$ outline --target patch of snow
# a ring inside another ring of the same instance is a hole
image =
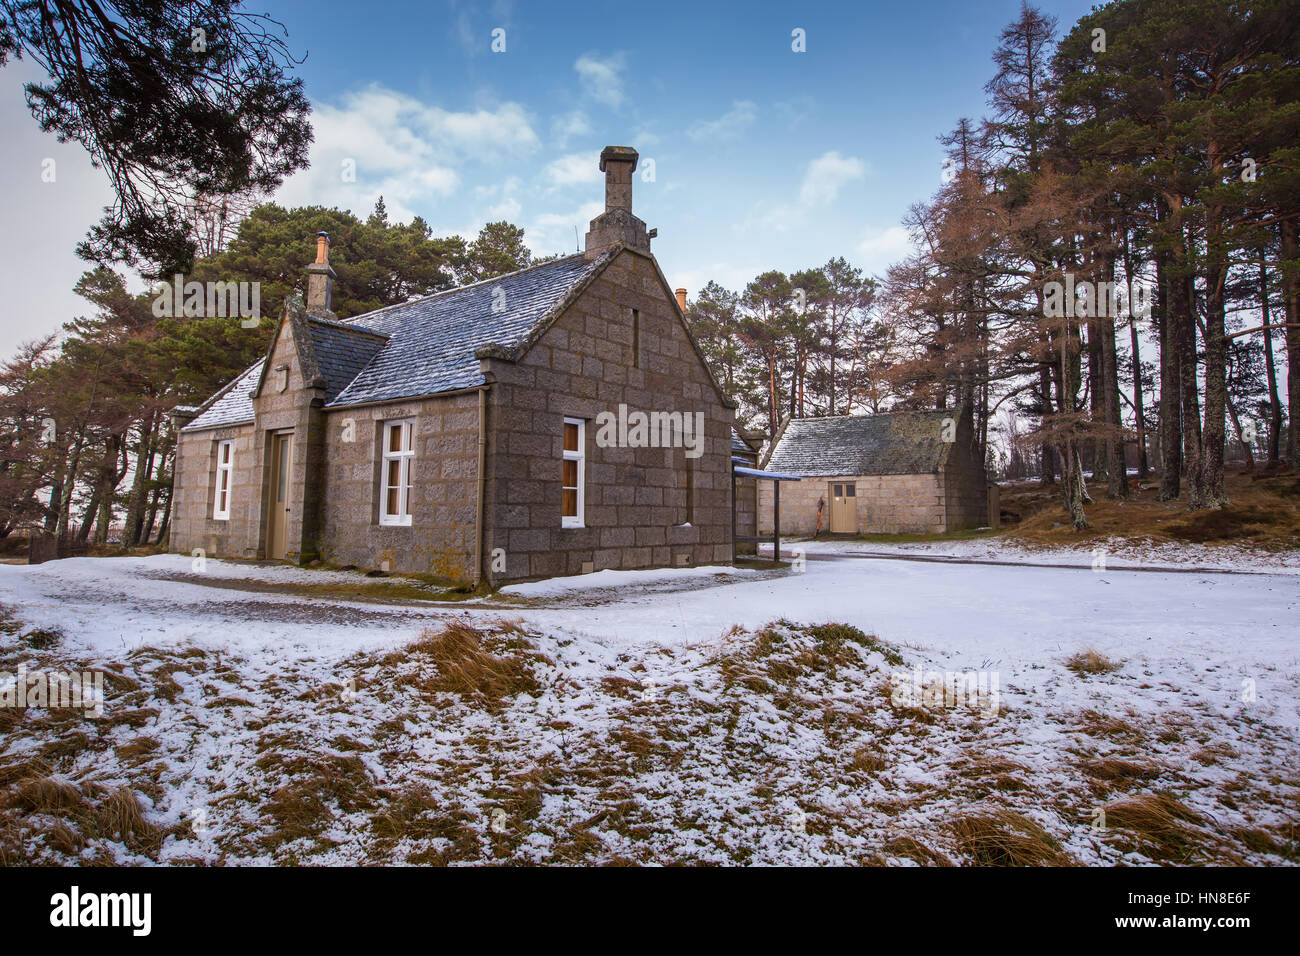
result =
[[[543,597],[601,588],[635,588],[653,585],[677,583],[694,579],[725,575],[729,576],[751,574],[755,570],[728,566],[703,566],[687,568],[665,568],[625,571],[608,569],[587,574],[551,578],[539,581],[508,585],[499,589],[499,594],[523,597]]]

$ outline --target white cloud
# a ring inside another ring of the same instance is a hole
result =
[[[585,113],[581,110],[574,110],[553,119],[551,128],[552,138],[559,147],[564,148],[575,138],[591,135],[594,131]]]
[[[912,243],[907,231],[903,226],[895,225],[884,229],[874,228],[868,229],[861,241],[857,244],[856,249],[868,273],[883,275],[888,266],[901,260],[912,251]]]
[[[478,5],[472,4],[467,8],[462,7],[457,0],[452,0],[450,7],[456,11],[455,22],[455,34],[462,49],[466,55],[472,57],[489,53],[492,41],[492,29],[502,28],[507,30],[507,53],[508,51],[509,30],[513,25],[513,5],[511,0],[494,0],[490,9],[490,16],[483,12]],[[476,21],[473,15],[480,16],[480,20]]]
[[[486,221],[496,221],[505,220],[513,222],[518,218],[523,209],[522,203],[516,197],[508,196],[501,201],[488,207],[486,211]]]
[[[594,184],[604,181],[599,166],[599,153],[594,151],[568,154],[550,162],[543,172],[552,188],[557,188],[580,184]]]
[[[754,123],[757,115],[757,107],[754,102],[747,100],[734,101],[730,110],[717,119],[708,121],[701,120],[694,123],[687,129],[687,135],[695,141],[708,142],[733,139]]]
[[[506,220],[516,222],[524,207],[518,196],[523,184],[519,177],[512,175],[501,183],[476,186],[474,190],[474,198],[481,203],[490,203],[484,208],[486,221]]]
[[[364,216],[378,195],[383,195],[393,219],[410,219],[421,200],[451,196],[461,185],[460,165],[473,162],[491,165],[528,155],[540,145],[526,109],[514,102],[462,111],[448,110],[376,84],[344,95],[338,104],[314,104],[313,119],[315,138],[311,152],[311,168],[295,174],[277,191],[276,200],[289,205],[317,204],[336,205]],[[349,182],[347,172],[355,172],[355,179]]]
[[[756,229],[773,232],[785,232],[794,227],[807,226],[809,214],[834,202],[842,189],[848,182],[865,177],[867,170],[866,164],[858,158],[841,156],[837,151],[829,151],[810,161],[805,169],[796,201],[759,200],[744,219],[733,227],[734,231],[744,234]]]
[[[626,64],[625,54],[617,53],[603,59],[590,52],[579,57],[574,64],[574,69],[578,73],[580,84],[585,94],[596,101],[615,108],[621,105],[624,98],[621,74]]]
[[[547,213],[537,216],[525,226],[526,241],[530,249],[538,255],[556,253],[571,254],[575,247],[575,226],[577,230],[576,239],[579,247],[588,229],[590,221],[605,210],[603,201],[592,201],[580,205],[571,211],[563,213]]]
[[[810,206],[827,206],[836,199],[842,187],[851,181],[863,178],[866,172],[865,163],[854,157],[845,157],[832,150],[813,160],[807,168],[801,185],[799,197],[801,203]]]

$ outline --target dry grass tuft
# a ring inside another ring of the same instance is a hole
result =
[[[1143,740],[1143,734],[1131,724],[1120,718],[1107,715],[1091,710],[1084,710],[1080,715],[1079,730],[1087,735],[1097,737],[1113,737],[1136,742]]]
[[[892,839],[884,845],[884,851],[888,856],[900,857],[912,860],[923,866],[952,867],[956,865],[945,855],[923,843],[913,837],[904,835]]]
[[[116,790],[100,805],[98,816],[100,825],[107,834],[134,849],[155,850],[161,845],[162,833],[145,819],[143,809],[135,792],[125,787]]]
[[[8,798],[8,806],[23,812],[67,816],[89,816],[92,811],[91,805],[79,787],[70,782],[47,777],[20,780]]]
[[[1155,859],[1167,862],[1186,863],[1200,851],[1216,849],[1217,841],[1201,828],[1205,820],[1169,794],[1149,793],[1108,804],[1103,807],[1106,829],[1116,828],[1129,831],[1137,837],[1144,852]]]
[[[1066,662],[1066,667],[1081,677],[1111,673],[1120,669],[1123,664],[1114,661],[1095,649],[1088,648],[1072,655]]]
[[[277,828],[261,839],[262,845],[273,850],[293,840],[316,837],[329,826],[339,812],[348,813],[374,810],[376,793],[368,769],[360,757],[353,755],[285,755],[270,752],[255,763],[261,769],[279,768],[291,781],[275,789],[263,808]]]
[[[952,822],[951,828],[957,839],[959,849],[977,865],[988,866],[1018,866],[1067,865],[1072,862],[1062,851],[1059,843],[1036,822],[1011,810],[1003,808],[988,813],[968,816]]]
[[[1159,776],[1160,769],[1152,765],[1139,763],[1115,757],[1082,760],[1080,765],[1086,774],[1096,780],[1118,783],[1149,780]]]
[[[828,623],[809,627],[806,632],[817,642],[817,649],[820,654],[830,665],[854,663],[854,658],[847,655],[847,644],[855,644],[870,652],[877,652],[892,666],[903,666],[904,660],[900,653],[874,636],[868,635],[854,626],[841,623]]]
[[[530,660],[545,659],[535,652],[500,654],[493,653],[485,647],[489,634],[463,623],[452,623],[437,633],[427,630],[405,650],[408,655],[428,658],[437,665],[438,676],[428,681],[409,680],[430,692],[447,692],[495,705],[505,698],[523,693],[538,694],[543,688],[530,667]]]
[[[128,760],[137,760],[153,754],[160,746],[159,741],[152,737],[142,736],[115,748],[115,752],[119,759]]]
[[[873,747],[863,745],[856,750],[850,763],[850,768],[856,771],[874,773],[887,769],[889,765],[889,761]]]

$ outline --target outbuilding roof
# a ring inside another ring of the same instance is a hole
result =
[[[957,423],[962,413],[958,410],[947,410],[797,419],[790,419],[779,433],[764,467],[769,470],[805,476],[827,476],[922,474],[938,472],[956,439]]]

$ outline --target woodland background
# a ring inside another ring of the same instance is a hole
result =
[[[985,117],[960,117],[942,138],[948,155],[939,190],[905,217],[915,251],[881,276],[867,276],[843,257],[791,273],[765,271],[739,291],[708,283],[690,305],[687,316],[723,387],[741,402],[741,424],[771,434],[786,416],[870,414],[912,408],[971,408],[980,453],[996,477],[1053,485],[1073,527],[1086,528],[1090,478],[1112,498],[1128,496],[1130,477],[1158,476],[1160,497],[1200,510],[1223,507],[1225,462],[1269,469],[1300,468],[1300,244],[1300,15],[1287,0],[1117,0],[1078,20],[1058,42],[1058,23],[1027,4],[993,48]],[[335,311],[343,318],[533,264],[522,230],[506,222],[488,223],[474,239],[437,237],[427,222],[391,223],[381,201],[366,219],[322,206],[286,209],[265,200],[285,174],[305,164],[309,111],[279,34],[229,0],[199,4],[216,28],[206,57],[194,58],[177,39],[183,15],[168,2],[119,5],[116,34],[96,21],[100,4],[68,2],[54,21],[31,17],[31,4],[0,2],[0,60],[25,53],[46,68],[50,82],[27,89],[32,111],[47,130],[82,141],[108,172],[120,199],[78,249],[89,265],[77,288],[91,308],[54,335],[26,344],[0,368],[0,541],[42,531],[78,543],[162,544],[168,529],[174,438],[167,410],[203,400],[262,355],[288,294],[302,287],[317,231],[330,233]],[[237,318],[156,318],[152,293],[131,295],[120,268],[154,279],[182,272],[192,281],[261,282],[262,323],[246,330]],[[1079,282],[1147,283],[1155,292],[1152,315],[1044,317],[1044,286],[1069,274]],[[165,111],[184,113],[197,132],[192,141],[158,142],[141,133]],[[167,54],[145,63],[137,49],[151,45]],[[104,110],[127,99],[138,111]]]

